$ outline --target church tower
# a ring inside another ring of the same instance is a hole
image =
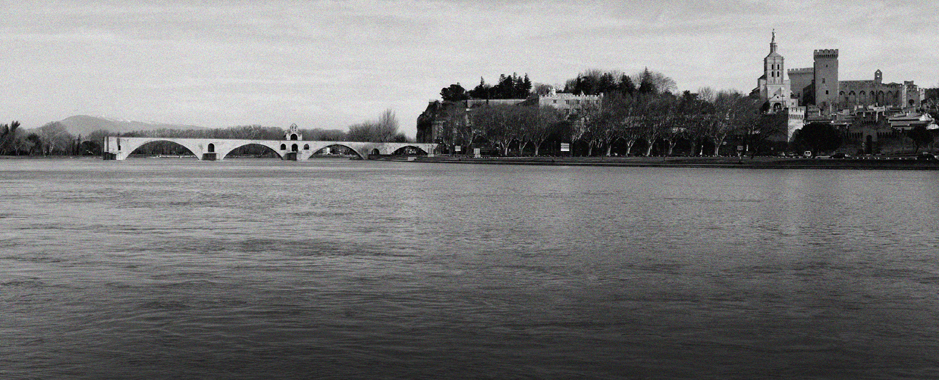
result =
[[[789,107],[791,100],[790,82],[786,77],[786,73],[784,65],[784,57],[777,52],[777,45],[775,41],[775,31],[773,31],[770,46],[770,52],[764,59],[764,74],[758,81],[758,85],[761,101],[767,104],[769,112],[777,112]]]

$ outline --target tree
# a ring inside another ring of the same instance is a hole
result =
[[[647,67],[643,71],[636,75],[636,80],[639,84],[637,91],[641,94],[661,94],[674,92],[677,87],[675,81],[661,73],[649,70]]]
[[[632,95],[636,90],[634,83],[630,77],[617,71],[609,71],[605,72],[597,69],[591,69],[584,72],[580,73],[573,79],[567,81],[563,91],[576,94],[593,95],[618,93],[622,95]]]
[[[488,99],[492,98],[492,86],[487,84],[481,76],[480,80],[480,84],[478,85],[472,90],[469,93],[470,96],[475,99]]]
[[[368,121],[357,124],[348,127],[348,131],[346,135],[349,141],[374,142],[377,140],[377,123],[371,121]]]
[[[578,118],[574,126],[572,141],[581,140],[585,141],[588,145],[588,151],[587,156],[592,156],[594,147],[600,143],[600,139],[603,133],[604,124],[602,120],[601,113],[602,108],[595,103],[587,103],[578,114]]]
[[[25,138],[24,148],[27,150],[27,154],[31,155],[38,151],[40,153],[42,153],[42,141],[40,137],[35,133],[29,133]]]
[[[815,122],[806,125],[794,133],[793,138],[793,144],[800,147],[808,148],[817,155],[820,152],[831,151],[839,148],[842,142],[842,134],[833,126],[829,123]]]
[[[399,128],[399,124],[395,115],[394,111],[390,109],[386,109],[379,118],[377,125],[378,125],[378,142],[390,142],[400,140],[398,128]]]
[[[724,144],[728,136],[737,131],[755,118],[757,114],[754,109],[753,103],[751,99],[736,91],[721,91],[715,97],[713,105],[714,109],[714,116],[709,120],[705,117],[705,135],[709,137],[715,145],[714,156],[718,156],[720,147]]]
[[[517,84],[517,94],[522,97],[527,98],[531,93],[533,84],[529,78],[527,72],[522,80],[522,81]]]
[[[452,102],[461,101],[469,99],[469,95],[463,87],[458,83],[456,83],[442,89],[440,93],[443,101],[448,102]]]
[[[11,148],[15,151],[16,150],[15,143],[17,132],[20,125],[19,121],[13,121],[9,124],[5,124],[0,127],[0,154],[8,154]]]
[[[619,92],[614,90],[609,95],[604,97],[602,106],[593,128],[590,128],[591,138],[592,143],[598,147],[605,147],[605,156],[611,156],[613,144],[617,141],[622,138],[626,139],[627,149],[630,149],[635,140],[631,135],[627,138],[628,130],[629,111],[632,102],[632,98],[623,95]]]
[[[629,94],[620,93],[621,95],[614,94],[604,98],[604,109],[609,110],[617,120],[619,124],[618,128],[619,138],[623,139],[627,149],[625,153],[627,156],[631,154],[633,146],[638,140],[644,136],[644,121],[646,114],[642,106],[642,97],[637,96],[633,87],[633,93]]]
[[[304,136],[305,137],[310,140],[321,141],[342,141],[346,140],[346,133],[340,130],[330,129],[323,129],[315,128],[317,129],[305,130],[302,131]]]
[[[771,114],[758,114],[755,119],[742,129],[746,132],[747,149],[752,158],[762,150],[767,142],[775,137],[779,137],[779,141],[784,141],[787,128],[788,113],[778,112]]]
[[[919,152],[921,146],[927,145],[933,142],[934,136],[928,131],[924,125],[918,125],[913,128],[907,132],[907,136],[913,141],[914,145],[914,153]]]
[[[669,132],[674,127],[670,124],[674,116],[674,110],[675,102],[673,97],[663,94],[665,96],[656,96],[653,94],[647,94],[643,97],[641,93],[639,98],[642,98],[642,109],[645,115],[639,118],[643,136],[648,143],[646,157],[651,156],[654,145],[664,134]]]
[[[495,105],[477,108],[472,114],[473,125],[483,131],[487,139],[497,144],[503,152],[503,155],[508,155],[509,144],[518,137],[518,125],[510,122],[512,115],[519,107],[511,105]]]
[[[715,98],[717,94],[712,88],[708,87],[702,87],[698,89],[697,96],[699,100],[710,103],[713,103]]]
[[[56,153],[65,154],[69,153],[69,148],[74,138],[67,130],[65,126],[58,122],[51,122],[37,129],[36,132],[39,136],[42,142],[42,154],[47,155]]]
[[[406,140],[403,134],[398,132],[398,122],[393,111],[389,109],[384,111],[377,121],[369,121],[354,125],[349,127],[349,131],[346,136],[351,141],[384,142],[390,142]]]
[[[554,128],[562,119],[560,112],[556,109],[552,107],[537,107],[534,122],[529,125],[525,132],[527,139],[533,143],[534,147],[534,155],[538,157],[540,147],[551,134]]]
[[[541,96],[545,96],[550,94],[554,87],[550,85],[546,84],[542,84],[540,83],[534,85],[532,92],[537,95]]]

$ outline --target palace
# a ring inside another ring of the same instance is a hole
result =
[[[799,106],[814,110],[821,114],[831,115],[846,110],[873,107],[914,108],[920,107],[925,97],[924,89],[920,88],[911,81],[904,81],[900,83],[884,83],[883,74],[879,69],[875,71],[872,80],[839,80],[839,49],[816,49],[813,54],[813,67],[785,70],[784,57],[778,53],[774,31],[770,45],[770,53],[764,58],[763,75],[758,79],[757,92],[769,112],[777,112],[787,108]]]
[[[764,58],[763,72],[754,91],[754,96],[758,93],[764,110],[769,113],[786,112],[788,116],[787,136],[790,140],[795,132],[809,122],[826,122],[839,127],[849,136],[859,141],[860,150],[870,153],[881,148],[884,139],[888,140],[915,124],[925,124],[931,129],[935,127],[928,115],[914,112],[922,107],[926,92],[911,81],[884,83],[882,70],[875,70],[872,80],[840,80],[839,75],[839,49],[818,49],[813,51],[813,67],[785,70],[784,58],[778,51],[773,30],[769,54]]]

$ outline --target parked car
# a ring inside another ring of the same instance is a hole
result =
[[[936,160],[936,156],[930,153],[927,152],[923,152],[918,155],[916,159],[919,160],[930,160],[928,161]]]
[[[850,158],[850,156],[842,152],[837,152],[831,155],[832,160],[833,159],[841,159]]]

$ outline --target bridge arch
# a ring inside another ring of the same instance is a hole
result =
[[[228,156],[230,153],[238,149],[253,146],[261,147],[265,148],[265,151],[274,153],[276,157],[283,159],[283,155],[276,148],[273,144],[268,144],[261,141],[254,141],[247,140],[238,142],[227,147],[223,151],[219,152],[219,160],[221,160]]]
[[[305,160],[320,152],[324,149],[332,147],[341,147],[347,149],[355,154],[359,159],[366,159],[367,155],[363,153],[368,151],[364,149],[363,143],[355,143],[332,141],[317,141],[309,143],[310,147],[311,148],[302,150],[300,159]]]
[[[335,142],[327,145],[324,145],[322,148],[333,146],[340,146],[348,149],[358,156],[361,159],[367,159],[367,154],[363,154],[363,152],[359,149],[357,149],[349,144],[347,144],[339,142]]]
[[[403,150],[410,148],[414,149],[420,153],[426,155],[431,153],[429,152],[428,152],[420,146],[407,144],[408,145],[404,145],[397,148],[391,152],[392,155],[397,154]]]
[[[170,138],[146,138],[144,139],[124,139],[123,147],[119,145],[120,154],[125,158],[128,157],[136,151],[149,144],[158,143],[168,143],[182,147],[189,151],[194,156],[198,159],[202,160],[202,148],[187,141],[186,142],[180,141]]]

